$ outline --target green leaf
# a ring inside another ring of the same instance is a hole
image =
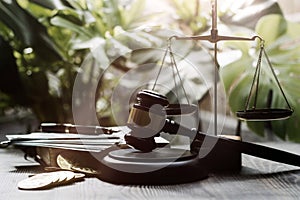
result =
[[[272,14],[273,15],[268,15],[264,17],[261,18],[258,22],[256,26],[256,33],[264,38],[265,42],[266,47],[267,46],[278,39],[281,36],[287,32],[287,30],[288,26],[286,21],[282,15]]]
[[[229,104],[231,109],[234,113],[239,110],[244,110],[247,97],[249,93],[250,89],[251,81],[252,81],[252,77],[251,75],[243,74],[232,87],[229,92]]]
[[[127,46],[131,49],[144,48],[148,48],[152,47],[152,43],[147,39],[139,35],[140,32],[138,31],[126,31],[121,27],[119,26],[114,29],[114,37],[123,44]]]
[[[12,29],[15,35],[24,42],[25,46],[27,46],[33,44],[33,39],[32,34],[29,30],[31,26],[31,25],[27,19],[27,16],[23,9],[14,1],[13,2],[12,0],[10,4],[3,2],[5,1],[0,1],[0,18],[2,22]]]
[[[17,50],[21,51],[25,48],[30,47],[34,49],[36,54],[42,57],[42,58],[51,62],[54,60],[61,59],[62,55],[56,44],[53,41],[48,34],[47,30],[41,23],[25,10],[19,6],[15,0],[12,0],[10,4],[3,2],[5,1],[0,1],[0,20],[9,28],[13,31],[16,36],[20,41],[21,47]],[[39,46],[42,45],[42,48]]]
[[[84,40],[80,40],[76,42],[75,41],[72,47],[72,49],[76,50],[87,49],[91,49],[97,47],[99,45],[103,44],[105,41],[105,39],[100,37],[94,37],[85,41]]]
[[[9,45],[9,43],[5,41],[1,36],[0,38],[0,63],[2,63],[0,66],[0,91],[1,91],[9,95],[15,99],[15,103],[18,103],[22,105],[26,105],[26,101],[23,97],[25,93],[18,71],[18,67],[16,64],[16,60],[14,56],[13,55],[13,50]]]
[[[236,87],[236,85],[243,76],[244,72],[251,66],[252,66],[252,59],[249,57],[242,57],[242,58],[236,61],[225,67],[220,69],[220,72],[226,91],[229,92],[231,91],[233,87]]]
[[[124,21],[123,25],[126,27],[129,27],[143,12],[145,7],[146,1],[144,0],[135,0],[130,6],[127,10],[126,8],[126,12],[122,12],[122,17]]]
[[[55,9],[63,9],[67,7],[69,5],[65,2],[67,1],[61,0],[28,0],[31,2],[37,4],[41,6],[52,10]]]
[[[118,0],[104,0],[103,3],[103,8],[102,10],[103,14],[102,16],[105,23],[109,30],[113,30],[116,26],[123,26],[122,21],[121,9],[120,9]]]
[[[126,56],[126,54],[130,53],[132,50],[125,45],[124,45],[120,42],[114,38],[112,37],[107,39],[107,55],[113,58],[116,58],[120,56]]]
[[[240,26],[244,28],[247,27],[251,29],[254,29],[257,24],[258,21],[264,16],[271,14],[277,14],[282,15],[282,12],[280,7],[276,1],[272,0],[256,0],[254,1],[246,1],[239,3],[234,2],[234,1],[230,4],[228,4],[228,9],[222,9],[226,11],[225,12],[221,14],[220,19],[222,21],[226,24],[229,25]]]
[[[106,52],[106,42],[103,40],[102,40],[94,47],[91,50],[92,55],[97,62],[99,63],[99,67],[104,70],[109,66],[110,62]]]
[[[88,30],[83,27],[76,24],[66,19],[59,16],[58,16],[51,18],[51,22],[53,25],[68,29],[69,30],[71,30],[77,33],[84,38],[88,39],[92,37],[94,35],[88,31]]]
[[[67,8],[68,9],[59,10],[56,15],[57,16],[58,16],[66,20],[79,26],[83,26],[84,25],[83,16],[82,12]]]
[[[284,138],[294,142],[300,142],[300,136],[299,132],[300,128],[300,122],[299,118],[300,114],[299,108],[295,108],[295,110],[293,116],[285,123],[286,131],[285,129],[286,138]],[[277,135],[278,134],[279,134],[277,129],[275,129],[277,127],[274,127],[274,129]],[[280,134],[282,134],[281,132]]]
[[[74,9],[79,10],[83,10],[87,9],[86,1],[78,0],[67,0],[65,1],[69,3],[68,4],[72,6]]]
[[[262,136],[264,136],[265,128],[265,122],[247,122],[247,125],[249,129],[260,136],[264,137]]]
[[[250,47],[251,49],[251,44],[249,42],[237,41],[227,41],[226,43],[225,41],[225,46],[232,49],[239,49],[242,53],[243,56],[247,55],[249,52]],[[240,37],[244,37],[246,36],[242,36]]]

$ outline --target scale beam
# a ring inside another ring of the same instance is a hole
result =
[[[232,40],[236,40],[253,41],[257,38],[262,42],[264,40],[259,36],[255,36],[251,38],[238,37],[230,36],[226,36],[218,35],[217,22],[217,0],[211,0],[211,4],[212,20],[211,34],[202,36],[201,35],[197,36],[188,36],[186,37],[172,36],[170,39],[174,38],[178,40],[204,40],[208,41],[212,43],[216,43],[220,41]]]
[[[193,40],[197,41],[199,40],[208,41],[212,43],[216,43],[220,41],[238,40],[243,41],[253,41],[257,39],[259,39],[261,42],[264,41],[261,37],[257,35],[250,38],[243,37],[227,36],[218,35],[210,34],[212,35],[208,35],[190,36],[186,36],[182,37],[178,36],[174,36],[170,37],[170,39],[175,38],[173,39],[180,40]]]

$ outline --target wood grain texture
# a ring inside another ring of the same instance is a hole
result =
[[[191,199],[284,199],[299,199],[300,195],[300,169],[296,167],[281,164],[249,156],[243,155],[243,166],[242,171],[238,173],[218,174],[211,174],[207,179],[200,181],[186,184],[155,186],[133,186],[115,185],[101,181],[95,178],[87,178],[83,181],[46,190],[28,191],[24,191],[17,189],[17,183],[21,180],[26,178],[31,174],[39,173],[43,170],[33,162],[26,161],[23,157],[23,153],[15,149],[0,149],[0,181],[1,185],[0,190],[0,199],[7,200],[14,199],[31,200],[53,200],[57,199],[74,200],[82,199],[87,200],[110,199],[114,200],[123,199],[134,199],[138,200],[145,199],[182,199],[186,200]],[[268,145],[300,154],[300,145],[288,143],[266,143]]]

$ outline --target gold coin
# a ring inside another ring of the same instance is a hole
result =
[[[42,189],[47,189],[51,187],[66,184],[79,179],[83,178],[85,175],[81,173],[77,173],[70,171],[53,171],[55,172],[50,172],[37,174],[30,177],[19,182],[18,184],[18,188],[21,189],[27,190]]]
[[[67,175],[64,173],[61,172],[63,171],[54,171],[56,172],[51,172],[53,176],[57,176],[58,177],[58,181],[57,184],[58,184],[65,181],[67,179]]]
[[[72,164],[61,155],[58,155],[56,159],[57,163],[58,166],[62,169],[71,170],[72,166]]]
[[[43,174],[38,174],[23,180],[18,183],[18,188],[21,189],[28,190],[37,189],[41,189],[49,187],[52,184],[58,181],[58,178],[50,174],[46,173],[41,173]]]
[[[99,173],[95,170],[87,167],[72,166],[72,170],[77,171],[75,172],[80,172],[85,174],[89,174],[94,175]]]
[[[65,178],[64,182],[68,182],[74,179],[75,179],[75,173],[70,171],[62,171],[60,172],[66,176],[66,180]]]
[[[71,170],[71,171],[80,172],[86,174],[97,174],[99,173],[95,170],[87,167],[82,167],[72,163],[72,162],[61,155],[58,155],[56,161],[57,161],[57,165],[62,169]]]
[[[60,185],[68,183],[72,181],[73,179],[74,181],[76,177],[74,172],[70,171],[57,171],[53,172],[49,172],[53,174],[53,176],[57,176],[59,180],[56,184],[56,185]]]
[[[85,177],[85,174],[81,173],[75,173],[75,179],[81,179]]]

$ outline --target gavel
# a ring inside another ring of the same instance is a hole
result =
[[[196,106],[181,104],[170,104],[168,100],[165,96],[158,93],[154,91],[148,90],[143,90],[138,93],[136,97],[136,101],[131,109],[128,120],[127,124],[131,131],[129,134],[125,135],[125,139],[127,144],[143,152],[149,152],[158,147],[157,146],[154,138],[159,136],[161,132],[165,132],[171,134],[177,134],[179,129],[185,129],[180,133],[191,138],[194,138],[197,132],[179,125],[179,124],[172,120],[166,117],[170,114],[174,115],[189,113],[195,111]]]
[[[190,147],[190,153],[199,154],[203,141],[206,140],[211,144],[217,145],[221,149],[230,149],[230,150],[270,160],[296,166],[300,166],[300,156],[295,154],[272,148],[244,141],[209,135],[195,129],[190,129],[179,124],[172,120],[167,118],[168,113],[174,113],[179,114],[182,110],[178,107],[173,108],[166,97],[154,91],[146,90],[142,90],[137,94],[135,102],[130,112],[127,124],[132,131],[125,136],[125,140],[128,145],[142,152],[150,152],[156,148],[157,148],[154,138],[160,135],[160,131],[171,134],[177,134],[187,136],[192,140]]]

